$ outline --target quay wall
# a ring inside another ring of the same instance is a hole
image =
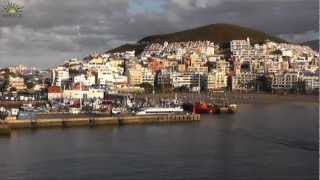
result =
[[[56,118],[52,118],[44,119],[46,118],[36,119],[30,119],[18,120],[14,117],[8,117],[5,121],[8,127],[12,129],[25,128],[37,128],[60,127],[65,127],[88,126],[94,126],[111,125],[120,126],[118,125],[140,124],[161,123],[195,122],[200,121],[200,114],[183,114],[181,115],[157,115],[135,116],[136,115],[128,116],[124,116],[102,117],[85,117],[81,116],[81,117]]]

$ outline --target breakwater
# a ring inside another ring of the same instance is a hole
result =
[[[167,123],[190,122],[195,122],[200,121],[200,114],[173,114],[171,115],[154,115],[138,116],[134,115],[118,116],[96,116],[98,117],[90,116],[71,116],[62,118],[57,115],[56,117],[31,119],[18,120],[14,117],[9,117],[5,120],[5,124],[11,129],[26,128],[35,128],[58,127],[63,127],[86,126],[90,126],[113,125],[118,125],[116,126],[131,124],[139,124],[162,123]]]

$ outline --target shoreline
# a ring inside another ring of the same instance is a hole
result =
[[[218,92],[214,93],[174,93],[140,94],[136,94],[132,96],[142,99],[148,99],[148,101],[154,104],[158,104],[160,101],[160,99],[169,99],[173,100],[176,97],[184,102],[188,102],[210,101],[210,103],[215,103],[219,104],[224,102],[228,104],[263,104],[284,103],[288,103],[292,102],[299,103],[312,103],[319,104],[319,95],[291,94],[278,94],[251,92],[244,93],[238,92],[227,92],[225,93]],[[46,101],[0,101],[0,107],[11,108],[17,108],[24,104],[31,104],[36,106],[41,105],[45,105]]]
[[[238,104],[259,104],[288,103],[292,102],[299,103],[312,103],[319,104],[319,95],[314,95],[286,94],[284,95],[280,94],[260,93],[250,92],[246,93],[232,92],[226,93],[215,93],[207,94],[201,93],[203,94],[191,93],[185,93],[155,94],[139,95],[136,97],[146,97],[152,101],[157,101],[162,98],[167,99],[174,99],[176,95],[178,99],[182,99],[183,102],[191,101],[192,102],[203,101],[207,102],[208,101],[213,103],[217,103]]]

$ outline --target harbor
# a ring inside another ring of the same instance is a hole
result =
[[[4,107],[0,108],[1,120],[2,118],[0,130],[2,135],[10,135],[10,129],[30,128],[34,129],[38,128],[59,127],[93,126],[112,125],[117,126],[131,124],[169,123],[190,122],[196,122],[200,121],[200,114],[208,114],[233,113],[237,112],[238,108],[237,104],[228,104],[226,103],[220,104],[210,101],[189,101],[177,96],[177,93],[174,98],[166,97],[155,99],[156,98],[134,96],[127,94],[108,94],[102,99],[96,99],[93,101],[89,99],[64,99],[61,102],[56,100],[36,103],[12,102],[6,104],[3,102]]]

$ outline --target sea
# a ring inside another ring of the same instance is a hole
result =
[[[175,180],[292,180],[314,180],[319,178],[319,134],[319,105],[315,103],[289,103],[263,104],[242,104],[236,114],[202,115],[200,122],[192,123],[178,123],[160,124],[93,127],[59,128],[13,130],[11,137],[0,137],[0,180],[8,180],[69,180],[73,179],[86,180]]]

